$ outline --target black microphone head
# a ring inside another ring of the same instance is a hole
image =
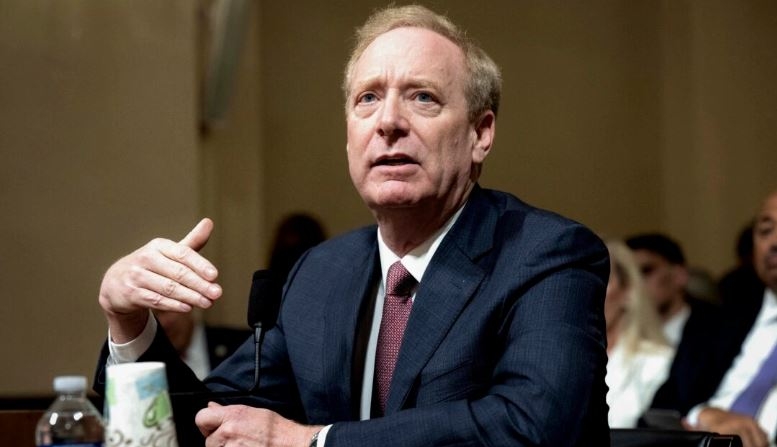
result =
[[[278,315],[282,293],[282,282],[269,270],[258,270],[253,274],[251,290],[249,297],[247,317],[248,325],[253,328],[260,324],[262,329],[266,331],[274,326]]]

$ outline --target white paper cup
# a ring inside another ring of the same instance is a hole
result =
[[[106,431],[106,447],[131,447],[142,446],[165,447],[178,447],[171,403],[166,376],[165,364],[160,362],[138,362],[107,366],[105,407]]]

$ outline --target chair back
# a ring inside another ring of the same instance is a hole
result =
[[[721,435],[716,433],[700,431],[668,430],[640,428],[636,429],[611,429],[611,447],[742,447],[741,439],[735,435]]]

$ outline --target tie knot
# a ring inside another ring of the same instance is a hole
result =
[[[417,283],[415,279],[405,268],[400,261],[398,261],[391,265],[388,271],[386,293],[388,295],[408,297],[412,296],[412,289]]]

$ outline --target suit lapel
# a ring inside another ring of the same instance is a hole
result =
[[[459,219],[440,245],[420,282],[406,330],[396,366],[386,407],[386,415],[402,408],[415,381],[485,277],[485,272],[475,263],[476,259],[492,247],[497,211],[482,195],[480,189],[476,187]]]
[[[333,384],[327,387],[329,406],[333,420],[348,420],[358,416],[358,401],[352,396],[358,396],[358,386],[362,380],[361,376],[363,369],[363,354],[360,361],[354,361],[354,350],[357,331],[360,326],[361,317],[366,308],[370,308],[372,304],[373,287],[378,269],[377,245],[373,235],[371,244],[357,247],[345,256],[348,262],[334,269],[334,273],[339,280],[334,282],[327,298],[327,308],[325,312],[324,337],[322,341],[324,378],[322,383]]]

